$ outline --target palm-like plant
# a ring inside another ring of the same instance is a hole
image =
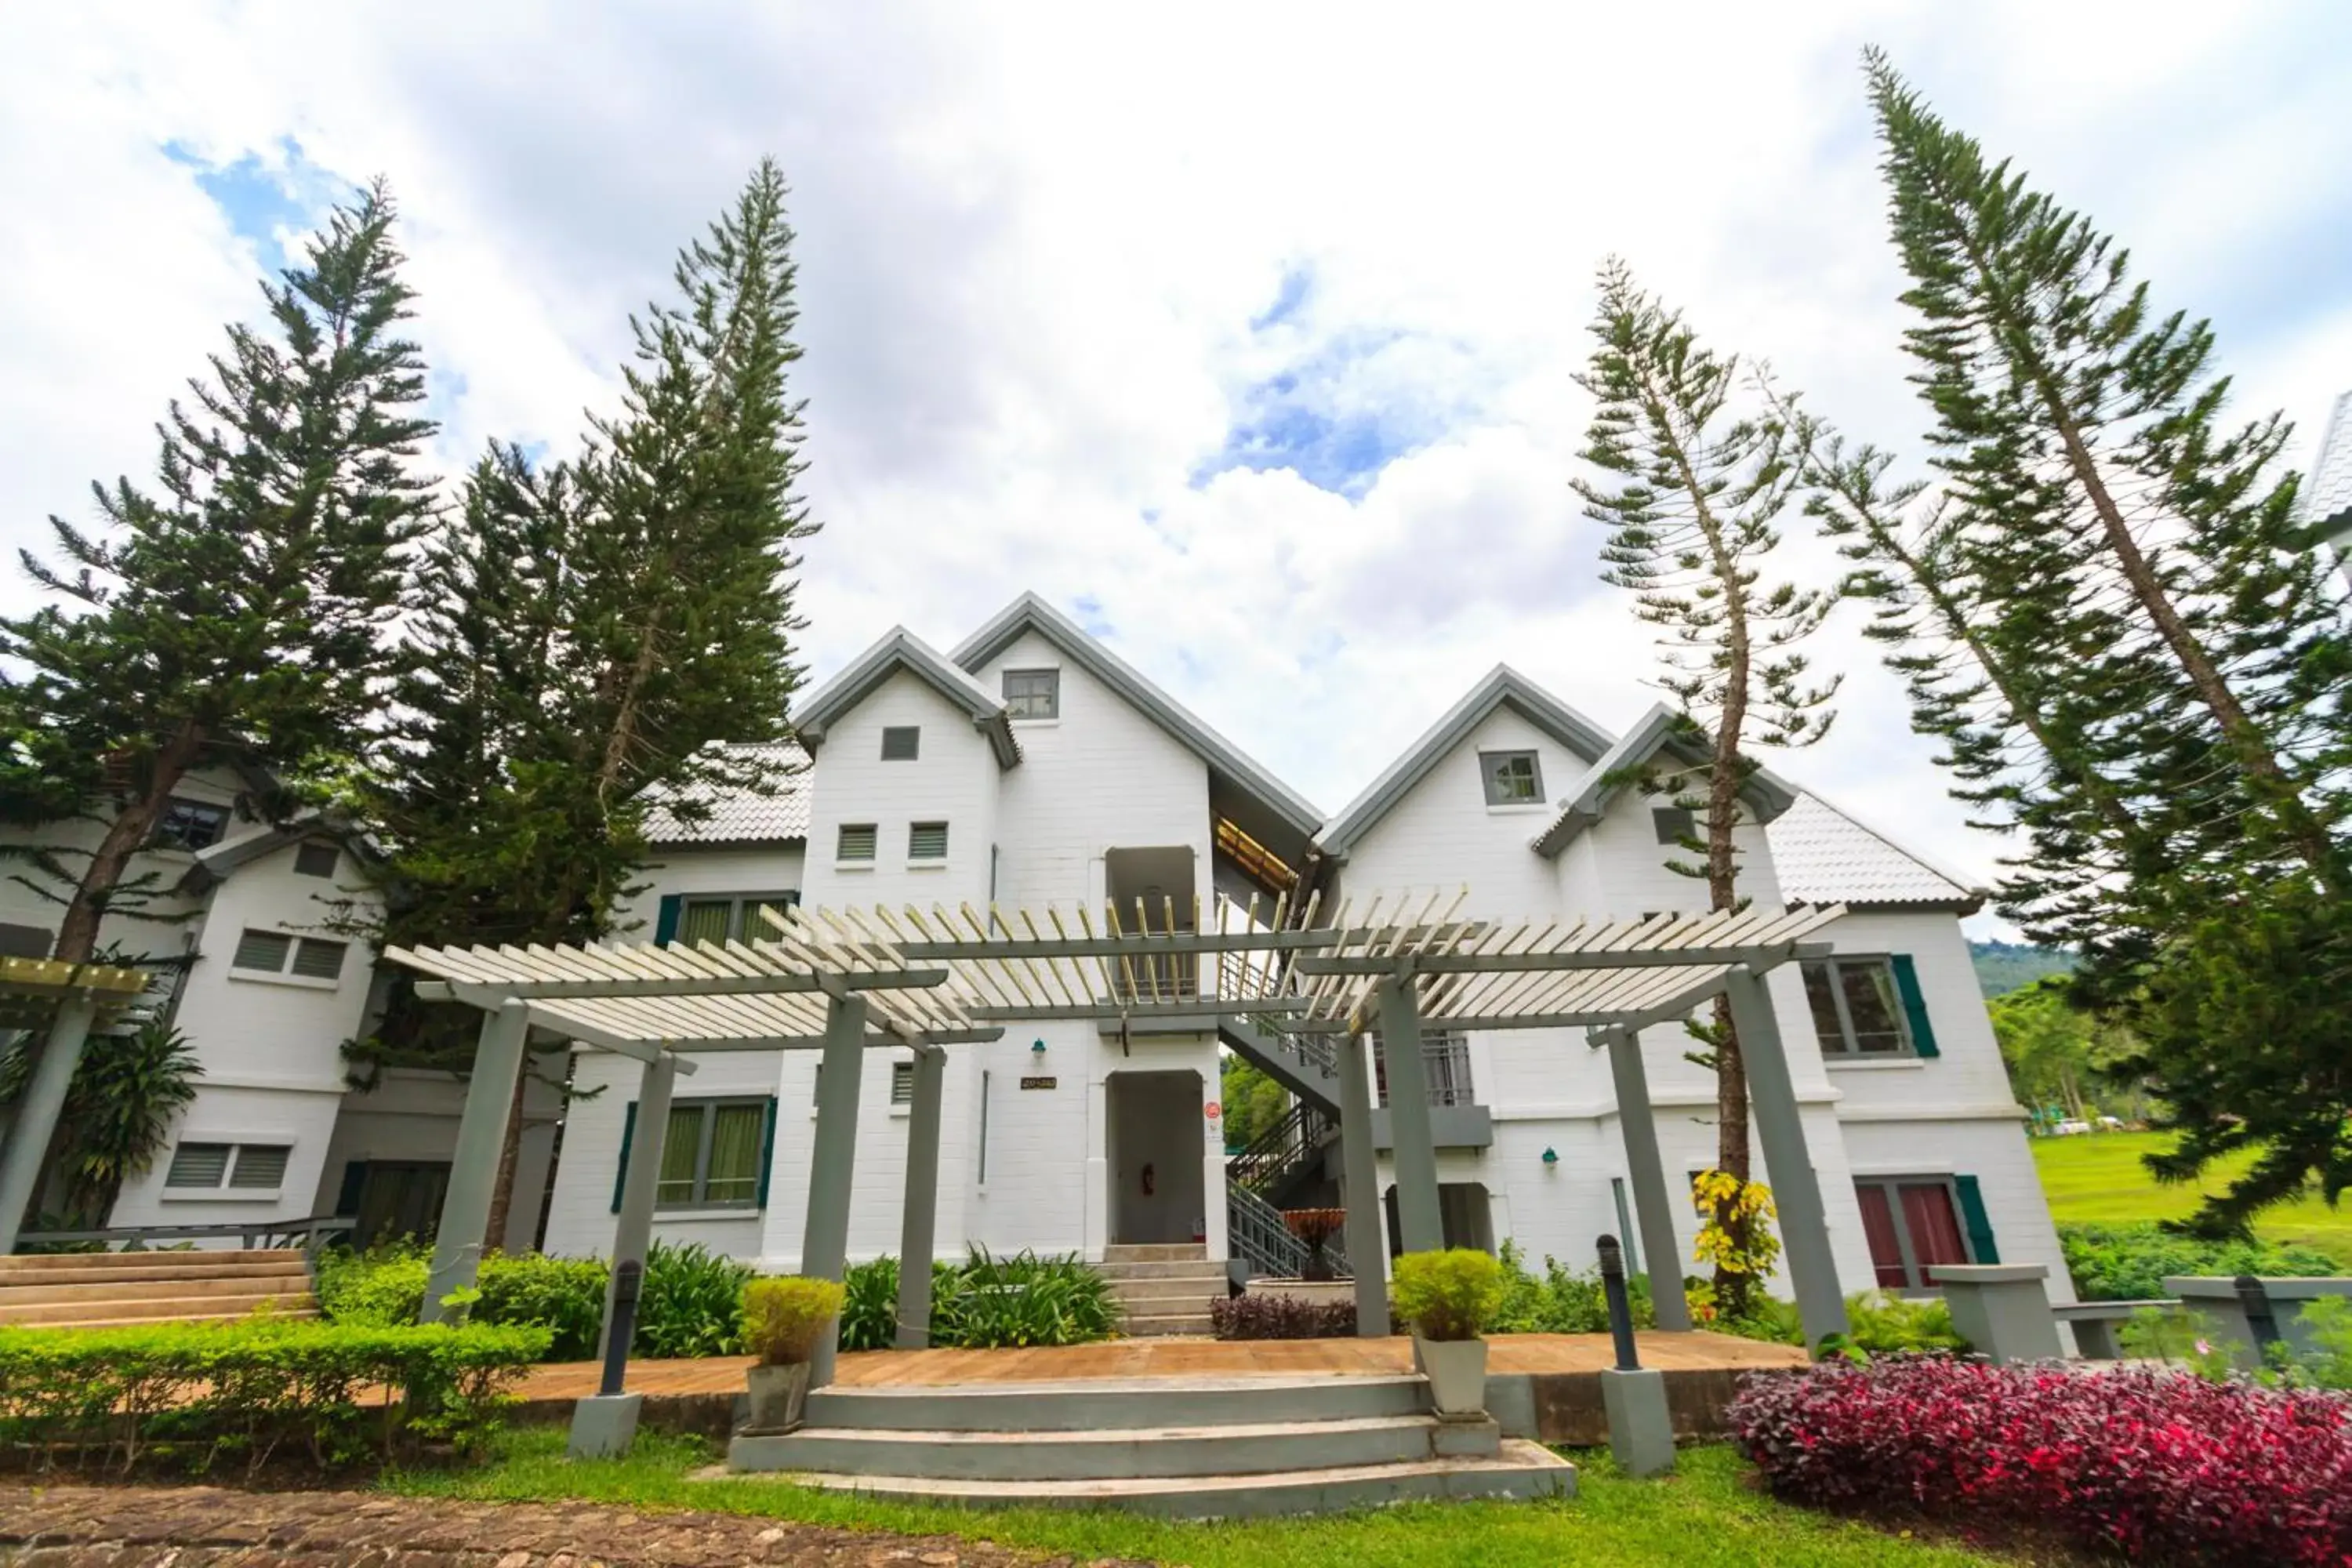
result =
[[[163,1146],[175,1118],[193,1101],[203,1069],[191,1045],[180,1032],[158,1018],[127,1035],[92,1037],[77,1068],[61,1113],[53,1169],[64,1181],[63,1206],[70,1229],[102,1224],[125,1182],[145,1173]],[[20,1041],[0,1050],[0,1105],[20,1098],[30,1074],[31,1056]]]

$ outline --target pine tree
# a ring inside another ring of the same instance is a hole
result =
[[[331,215],[299,265],[263,287],[273,332],[232,325],[227,350],[159,427],[158,494],[122,479],[92,488],[103,528],[92,533],[53,517],[55,563],[21,552],[26,571],[58,599],[27,616],[0,621],[0,724],[14,744],[0,774],[0,810],[19,826],[77,817],[104,824],[94,850],[51,847],[27,857],[18,879],[63,905],[55,957],[88,961],[108,912],[137,915],[158,889],[128,868],[151,837],[173,789],[193,767],[234,755],[295,780],[368,729],[392,674],[384,630],[397,605],[403,549],[426,528],[430,484],[412,461],[434,426],[406,411],[424,397],[421,352],[400,332],[413,293],[400,279],[392,201],[381,184]]]
[[[598,421],[579,457],[534,468],[517,448],[496,444],[470,474],[457,523],[421,572],[415,616],[423,658],[400,693],[402,763],[376,807],[396,848],[392,870],[404,893],[387,932],[394,943],[583,942],[608,937],[646,853],[643,817],[656,795],[683,816],[706,785],[761,789],[780,783],[771,763],[713,743],[781,739],[799,681],[794,543],[815,531],[797,493],[802,405],[787,395],[796,313],[783,178],[763,161],[727,216],[682,253],[674,276],[678,298],[635,323],[637,349],[619,415]],[[378,1037],[354,1047],[362,1079],[388,1062],[463,1068],[472,1058],[475,1023],[458,1009],[422,1007],[401,993]],[[501,1236],[510,1199],[529,1067],[518,1085],[489,1229]]]
[[[1864,518],[1861,468],[1845,463],[1848,535],[1886,605],[1881,632],[1904,647],[1918,727],[1944,738],[1971,798],[2025,832],[2031,851],[2002,888],[2003,906],[2039,936],[2084,944],[2080,993],[2132,1030],[2182,1140],[2157,1172],[2183,1178],[2231,1149],[2260,1150],[2253,1172],[2200,1213],[2203,1226],[2226,1231],[2317,1173],[2331,1194],[2352,1181],[2352,1088],[2338,1065],[2352,1011],[2319,976],[2341,977],[2352,957],[2352,789],[2347,707],[2352,645],[2331,564],[2293,522],[2295,479],[2275,467],[2289,430],[2277,415],[2231,426],[2210,323],[2157,312],[2114,241],[1941,121],[1874,50],[1864,59],[1884,153],[1892,230],[1920,321],[1905,334],[1928,405],[1944,510],[1910,539]]]
[[[1780,542],[1776,521],[1795,494],[1806,426],[1759,368],[1743,379],[1739,359],[1707,351],[1680,316],[1638,289],[1626,266],[1612,258],[1601,269],[1591,367],[1578,378],[1598,403],[1582,457],[1609,478],[1571,481],[1589,515],[1612,530],[1602,552],[1604,582],[1633,591],[1640,617],[1664,629],[1660,686],[1677,701],[1685,739],[1706,760],[1667,779],[1645,769],[1643,788],[1671,793],[1692,811],[1699,832],[1682,847],[1703,859],[1668,862],[1674,869],[1706,880],[1711,910],[1739,910],[1738,797],[1759,766],[1752,748],[1807,746],[1827,731],[1837,678],[1811,685],[1802,644],[1833,606],[1833,593],[1762,580],[1762,564]],[[1745,1184],[1752,1179],[1746,1069],[1727,1003],[1718,998],[1712,1026],[1697,1028],[1717,1078],[1718,1168]],[[1748,1275],[1718,1269],[1717,1298],[1733,1316],[1745,1310]],[[1745,1251],[1748,1222],[1727,1199],[1716,1221]],[[1743,395],[1755,407],[1737,412]]]

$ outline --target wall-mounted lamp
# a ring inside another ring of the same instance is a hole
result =
[[[1043,1038],[1039,1037],[1034,1040],[1031,1048],[1034,1054],[1044,1054],[1047,1048],[1046,1044]]]
[[[1557,1165],[1559,1162],[1559,1157],[1556,1152],[1552,1147],[1547,1146],[1543,1151],[1540,1157],[1543,1164],[1549,1169]]]

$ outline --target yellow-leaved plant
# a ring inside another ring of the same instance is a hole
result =
[[[787,1365],[808,1362],[824,1334],[831,1332],[844,1303],[844,1286],[835,1281],[802,1277],[752,1279],[743,1288],[741,1299],[742,1335],[745,1350],[767,1365]]]
[[[1754,1289],[1769,1273],[1780,1252],[1780,1245],[1769,1224],[1777,1215],[1769,1189],[1762,1184],[1744,1181],[1726,1171],[1712,1169],[1698,1173],[1692,1183],[1692,1202],[1702,1221],[1694,1250],[1695,1260],[1711,1267],[1718,1277],[1735,1287],[1717,1306],[1737,1316]]]

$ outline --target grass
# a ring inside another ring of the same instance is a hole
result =
[[[2216,1163],[2198,1183],[2159,1186],[2141,1162],[2142,1156],[2165,1145],[2164,1134],[2118,1132],[2034,1139],[2030,1142],[2053,1218],[2057,1223],[2142,1221],[2184,1217],[2196,1208],[2206,1192],[2224,1188],[2252,1160],[2251,1152]],[[2352,1268],[2352,1204],[2332,1209],[2314,1188],[2296,1200],[2265,1211],[2255,1222],[2255,1230],[2267,1239],[2300,1242],[2324,1251]]]
[[[1210,1524],[1162,1522],[1105,1512],[1038,1510],[969,1510],[863,1499],[769,1480],[693,1481],[688,1475],[711,1459],[699,1440],[646,1433],[627,1459],[573,1463],[564,1458],[564,1433],[551,1427],[511,1431],[493,1462],[463,1470],[394,1473],[378,1484],[395,1493],[478,1500],[583,1500],[653,1508],[700,1509],[838,1527],[971,1537],[1089,1561],[1108,1558],[1181,1563],[1193,1568],[1388,1567],[1475,1563],[1481,1568],[1543,1568],[1604,1563],[1624,1568],[1742,1568],[1800,1563],[1817,1568],[2013,1568],[2031,1560],[1920,1541],[1780,1504],[1749,1488],[1745,1463],[1724,1446],[1684,1450],[1675,1477],[1643,1483],[1618,1474],[1605,1451],[1573,1455],[1581,1470],[1579,1496],[1566,1502],[1424,1505],[1326,1518]]]

